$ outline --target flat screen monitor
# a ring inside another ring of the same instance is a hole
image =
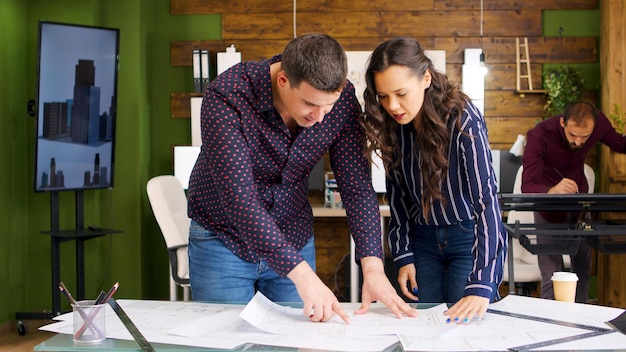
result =
[[[37,89],[34,184],[35,192],[111,188],[114,180],[114,153],[117,110],[117,86],[119,51],[119,29],[40,21],[38,35]]]

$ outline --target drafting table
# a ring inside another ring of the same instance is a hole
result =
[[[156,350],[176,352],[194,350],[275,351],[332,350],[357,352],[371,350],[391,352],[412,351],[489,350],[525,350],[519,347],[544,343],[543,350],[618,350],[626,346],[626,336],[605,323],[626,317],[623,309],[583,304],[562,302],[522,296],[510,295],[496,303],[492,303],[481,321],[465,325],[445,324],[445,305],[419,304],[420,317],[397,319],[381,304],[373,304],[368,315],[351,315],[352,324],[346,325],[338,319],[324,323],[312,323],[302,315],[301,305],[274,305],[294,312],[283,312],[263,308],[255,302],[257,296],[247,305],[214,304],[197,302],[135,300],[118,300],[135,324]],[[100,345],[78,345],[73,343],[71,313],[65,319],[41,329],[59,333],[35,347],[35,351],[140,351],[138,347],[113,313],[107,313],[107,339]],[[347,313],[352,314],[359,304],[341,303]],[[224,338],[235,340],[235,344],[218,346]],[[264,323],[258,324],[246,319],[246,315]],[[271,328],[282,333],[271,333]],[[353,333],[345,332],[351,328]]]
[[[567,223],[526,224],[518,223],[512,224],[504,224],[510,239],[514,236],[530,252],[534,254],[576,254],[581,242],[586,240],[593,248],[605,253],[626,253],[626,222],[618,220],[608,220],[596,219],[590,220],[586,217],[589,213],[612,212],[626,212],[626,194],[608,194],[595,193],[587,194],[498,194],[502,211],[508,211],[579,212],[578,218],[575,222]],[[562,242],[558,245],[547,245],[537,244],[536,236],[549,236],[558,237]],[[510,293],[514,293],[514,260],[508,260],[509,286],[513,288]],[[513,246],[509,245],[508,250],[508,257],[513,259]]]

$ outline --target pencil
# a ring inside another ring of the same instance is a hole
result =
[[[553,169],[557,174],[558,176],[562,178],[567,178],[555,167],[553,167]]]
[[[560,172],[559,171],[556,167],[553,167],[553,169],[557,174],[557,175],[563,179],[567,178]],[[577,189],[575,193],[578,193],[578,191]]]
[[[77,305],[77,303],[71,294],[67,289],[64,283],[61,281],[59,284],[59,288],[62,293],[67,297],[71,304]]]
[[[92,325],[91,323],[96,314],[92,314],[92,316],[88,317],[83,310],[78,306],[76,309],[83,319],[83,324],[81,328],[75,335],[75,339],[79,337],[83,334],[85,329],[88,328],[96,335],[104,335],[98,327]],[[72,305],[79,306],[78,302],[75,300],[62,281],[59,284],[59,288],[62,293],[66,296]]]
[[[108,302],[108,301],[113,295],[117,290],[119,286],[119,282],[116,282],[112,287],[107,293],[104,297],[100,303],[104,304]]]
[[[106,304],[116,291],[119,286],[119,282],[116,282],[108,292],[105,295],[103,291],[98,297],[95,303],[95,305],[99,305]],[[91,314],[88,318],[90,323],[94,318],[97,315],[100,308],[96,308]],[[86,327],[84,324],[79,330],[76,335],[79,336],[83,334]]]
[[[102,304],[101,303],[103,298],[105,297],[106,293],[103,291],[102,290],[96,299],[95,304],[96,305]]]

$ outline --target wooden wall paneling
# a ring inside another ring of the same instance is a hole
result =
[[[597,8],[597,0],[569,0],[565,1],[561,0],[527,0],[523,1],[509,0],[487,0],[482,3],[485,10],[504,10],[527,9],[538,9],[542,10],[551,9],[593,9]],[[435,8],[440,9],[480,9],[480,0],[471,1],[465,0],[435,0]]]
[[[293,26],[292,15],[289,13],[277,13],[270,16],[267,14],[222,14],[222,38],[235,39],[256,39],[260,38],[267,39],[284,39],[293,37]]]
[[[490,144],[506,144],[508,145],[507,149],[511,147],[518,134],[526,135],[527,131],[535,126],[538,121],[541,121],[541,117],[537,116],[525,116],[503,117],[499,116],[497,117],[487,117],[485,118],[488,130]]]
[[[191,104],[190,97],[201,97],[202,93],[176,92],[172,92],[170,98],[170,112],[171,118],[191,118]]]
[[[563,63],[567,64],[574,63],[594,63],[598,62],[598,38],[594,37],[564,37],[561,39],[557,37],[539,37],[537,38],[529,38],[529,43],[531,60],[536,63]]]
[[[308,33],[315,32],[328,34],[338,39],[349,37],[356,38],[360,37],[367,38],[372,38],[380,37],[380,12],[375,12],[353,11],[351,12],[336,12],[331,14],[316,12],[302,13],[297,22],[297,33]]]
[[[242,0],[231,0],[227,1],[219,0],[170,0],[170,13],[174,15],[207,14],[262,14],[293,13],[293,1]],[[366,9],[373,12],[380,11],[390,11],[431,10],[435,9],[434,0],[424,0],[408,2],[405,0],[387,0],[383,1],[369,0],[364,1],[342,0],[327,0],[323,1],[315,0],[298,0],[296,6],[296,14],[311,12],[357,12]]]
[[[387,11],[381,13],[381,36],[449,36],[453,37],[460,36],[480,36],[480,11],[403,11],[393,12]],[[541,36],[541,10],[518,10],[516,11],[484,11],[483,36]]]
[[[380,17],[379,12],[345,12],[329,14],[322,12],[298,13],[296,30],[298,34],[317,32],[325,33],[337,38],[346,37],[378,37]],[[261,38],[268,39],[293,38],[293,18],[291,13],[279,13],[271,16],[267,14],[222,14],[222,37],[230,39],[256,39]]]
[[[362,37],[354,38],[342,37],[340,38],[336,38],[344,48],[345,50],[350,51],[371,51],[378,45],[386,40],[390,39],[392,38],[380,37]],[[432,47],[433,41],[433,37],[429,38],[419,38],[422,42],[427,43]]]
[[[480,36],[480,11],[382,11],[335,12],[331,15],[317,11],[318,12],[298,13],[297,33],[324,32],[339,38],[344,37],[447,36]],[[293,37],[293,17],[291,13],[262,14],[252,13],[239,13],[237,14],[222,14],[222,38],[237,39],[252,39],[261,37],[266,39],[289,38]],[[485,12],[484,27],[484,36],[541,36],[541,10],[520,10],[518,11],[493,11]],[[465,26],[457,26],[462,22]]]
[[[311,0],[306,1],[309,2],[318,3],[314,5],[313,10],[321,11],[340,11],[351,12],[367,10],[376,12],[381,11],[407,11],[436,10],[437,8],[435,4],[438,0],[423,0],[417,1],[395,0],[362,0],[358,1],[350,0],[325,0],[325,6],[320,10],[319,1]],[[298,9],[301,9],[299,1],[298,3]]]
[[[510,117],[519,116],[544,116],[544,107],[547,97],[543,94],[534,94],[523,97],[513,91],[499,91],[485,90],[485,115],[494,116]]]
[[[597,62],[597,37],[563,37],[562,46],[559,37],[534,37],[528,36],[531,62],[538,64],[543,63],[592,63]],[[479,36],[463,37],[445,36],[433,38],[435,44],[431,47],[423,45],[428,49],[446,50],[446,64],[464,64],[464,48],[481,48],[481,41]],[[487,64],[494,63],[505,64],[516,63],[515,37],[496,36],[483,38],[482,47],[485,53],[485,60]]]
[[[365,8],[375,11],[401,11],[430,10],[475,10],[480,8],[480,1],[454,0],[424,0],[407,2],[406,0],[385,0],[381,1],[371,0],[364,1],[342,0],[327,1],[301,0],[296,3],[296,11],[360,11]],[[293,1],[241,0],[170,0],[170,14],[177,15],[236,13],[268,13],[289,12],[293,11]],[[514,0],[492,0],[483,2],[484,10],[494,10],[549,9],[553,10],[564,9],[597,9],[597,0],[528,0],[524,1]]]
[[[528,36],[529,46],[529,51],[531,62],[538,64],[549,63],[592,63],[597,62],[597,38],[593,37],[563,37],[562,41],[557,37],[534,37]],[[494,38],[485,38],[483,46],[487,63],[516,63],[515,37],[496,37]]]
[[[485,78],[485,90],[516,90],[516,67],[515,63],[503,64],[493,64],[490,63],[486,64],[489,71]],[[541,89],[542,84],[542,64],[531,64],[531,76],[533,84],[533,87]]]
[[[213,14],[240,14],[263,13],[268,14],[285,13],[289,13],[293,12],[293,1],[244,0],[170,0],[170,13],[173,15],[190,15]],[[320,1],[310,0],[302,0],[297,3],[297,11],[309,10],[313,10],[326,7],[325,2],[320,5]]]

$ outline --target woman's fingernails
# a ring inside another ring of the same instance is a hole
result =
[[[418,288],[416,287],[414,288],[413,289],[413,294],[416,295],[418,294]]]
[[[463,322],[464,320],[464,324],[465,323],[469,322],[469,319],[468,318],[464,318]]]
[[[446,323],[450,323],[451,321],[450,317],[449,319],[448,317],[446,320]]]

